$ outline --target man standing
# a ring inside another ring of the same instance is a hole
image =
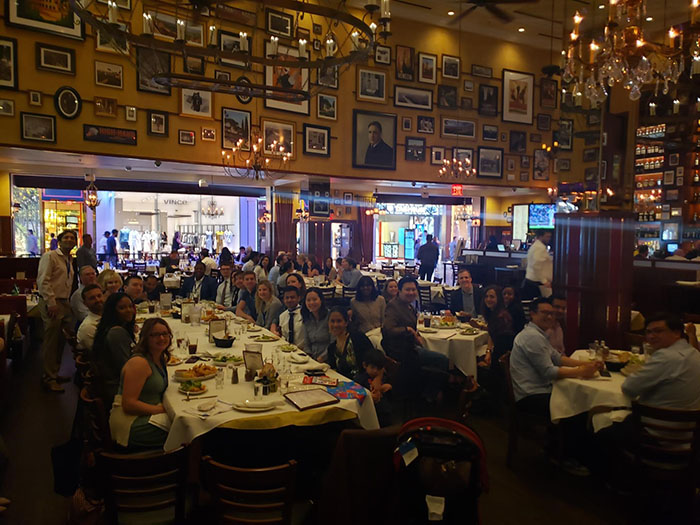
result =
[[[168,257],[163,257],[160,262],[160,267],[165,269],[165,273],[174,273],[180,269],[180,262],[179,253],[176,251],[171,251]]]
[[[365,155],[364,164],[368,166],[386,166],[391,167],[394,163],[394,149],[382,140],[382,127],[380,122],[376,121],[371,121],[368,126],[368,135],[369,143]]]
[[[77,237],[75,232],[71,230],[65,230],[59,235],[58,242],[59,248],[45,253],[40,259],[37,282],[40,296],[39,306],[44,327],[43,354],[44,367],[42,383],[50,392],[64,392],[64,388],[58,383],[69,381],[69,377],[59,376],[59,373],[65,341],[62,329],[72,330],[74,321],[69,302],[74,275],[71,252],[77,243]]]
[[[458,281],[459,289],[452,291],[451,304],[451,308],[456,314],[465,313],[475,317],[480,313],[482,298],[481,290],[474,287],[472,282],[471,273],[465,268],[461,268],[458,273]]]
[[[205,265],[201,262],[196,262],[194,269],[194,275],[185,279],[183,283],[180,295],[185,298],[192,298],[196,300],[204,300],[215,301],[217,292],[217,283],[214,278],[205,275]]]
[[[529,300],[538,297],[551,295],[551,287],[553,275],[553,263],[552,258],[548,251],[547,247],[551,241],[552,235],[551,231],[539,230],[536,234],[536,239],[527,252],[527,263],[526,276],[523,285],[522,299]]]
[[[559,293],[556,293],[551,296],[551,300],[554,312],[554,320],[551,328],[547,330],[547,336],[550,343],[561,355],[566,355],[566,351],[564,343],[564,335],[563,328],[565,324],[566,310],[567,305],[565,296]]]
[[[107,246],[108,240],[110,236],[110,231],[105,231],[102,238],[98,242],[98,247],[97,252],[99,260],[103,262],[107,260]]]
[[[26,249],[30,256],[35,256],[39,254],[38,241],[32,229],[29,229],[26,237],[26,241],[25,245]]]
[[[91,353],[97,328],[101,318],[104,302],[104,298],[102,290],[97,284],[89,284],[84,287],[81,293],[81,297],[88,311],[87,315],[78,328],[77,337],[77,343],[78,347]]]
[[[433,241],[433,236],[429,233],[426,237],[426,243],[419,248],[417,258],[420,262],[419,277],[422,280],[431,281],[435,267],[439,258],[439,248]]]
[[[449,250],[449,260],[453,261],[457,259],[456,248],[457,250],[457,236],[454,236],[452,240],[449,244],[448,246]]]
[[[112,268],[116,268],[118,258],[117,257],[117,239],[119,232],[117,229],[113,229],[112,234],[107,240],[107,255],[106,259]]]
[[[82,292],[85,287],[97,283],[97,271],[90,265],[81,266],[79,271],[80,285],[77,290],[72,293],[70,300],[70,304],[73,315],[78,323],[82,322],[88,314],[89,310],[83,301]]]
[[[76,252],[76,262],[79,269],[85,266],[92,266],[93,268],[97,268],[97,259],[95,251],[92,247],[93,240],[90,234],[84,234],[82,237],[82,245]]]

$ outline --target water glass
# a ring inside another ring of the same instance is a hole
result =
[[[262,385],[256,381],[253,382],[254,392],[254,399],[257,400],[262,400]]]
[[[218,391],[219,390],[223,389],[225,376],[224,369],[220,367],[218,367],[217,374],[215,378],[215,387]]]
[[[194,307],[193,307],[190,315],[191,325],[192,326],[196,326],[200,325],[202,310],[200,306],[196,306]]]

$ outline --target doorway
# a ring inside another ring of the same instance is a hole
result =
[[[347,257],[352,245],[352,228],[350,223],[333,222],[331,225],[331,256],[335,262],[338,257]]]

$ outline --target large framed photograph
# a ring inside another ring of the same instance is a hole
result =
[[[334,89],[338,89],[338,80],[339,74],[337,65],[333,66],[321,66],[317,71],[317,84],[325,87],[329,87]]]
[[[263,153],[272,156],[277,156],[283,153],[290,153],[292,158],[296,156],[295,139],[296,134],[294,122],[277,121],[261,118],[261,126],[263,137]]]
[[[421,162],[425,161],[426,147],[426,142],[425,138],[417,137],[406,137],[405,148],[405,161],[417,161]]]
[[[446,85],[440,84],[442,85],[438,85],[438,107],[446,109],[458,109],[458,99],[457,88],[454,86]]]
[[[525,154],[527,149],[527,133],[523,131],[511,130],[510,132],[509,151],[510,153]]]
[[[306,155],[311,155],[327,157],[330,157],[331,139],[331,131],[330,127],[314,125],[303,123],[303,134],[304,138],[303,153]]]
[[[435,133],[435,118],[430,116],[423,116],[419,115],[417,118],[416,130],[418,133],[433,134]]]
[[[380,103],[386,103],[386,72],[378,70],[357,66],[357,79],[356,96],[358,101],[366,101]]]
[[[482,126],[482,140],[487,141],[492,141],[497,142],[499,133],[498,126],[494,125],[484,124]]]
[[[180,114],[183,116],[203,118],[212,118],[213,114],[213,93],[210,91],[199,90],[186,88],[181,88],[181,95]]]
[[[125,38],[121,43],[115,39],[112,39],[109,33],[98,30],[96,30],[95,38],[96,50],[99,51],[125,55],[129,53],[130,46],[127,40]],[[116,25],[120,30],[126,31],[130,31],[130,24],[122,22],[117,22]]]
[[[353,167],[360,168],[368,168],[396,170],[396,152],[397,118],[396,114],[380,113],[354,109],[353,114]]]
[[[137,47],[137,90],[164,95],[171,95],[171,87],[159,84],[153,80],[154,76],[160,74],[169,74],[171,71],[171,55],[167,53],[145,48]]]
[[[535,149],[534,153],[533,180],[549,180],[550,176],[550,171],[551,169],[549,156],[547,154],[546,150],[540,149]]]
[[[550,78],[542,78],[540,82],[540,107],[548,109],[557,109],[558,93],[558,84],[557,80]]]
[[[18,90],[18,73],[17,50],[17,40],[12,38],[4,37],[0,37],[0,88],[5,89]]]
[[[266,9],[265,13],[266,21],[266,31],[271,34],[287,38],[292,38],[294,31],[294,18],[292,15],[282,12],[270,9]]]
[[[449,137],[473,139],[476,139],[476,124],[474,121],[442,117],[441,120],[441,137]]]
[[[234,147],[244,151],[250,151],[251,135],[251,112],[247,111],[223,107],[222,110],[222,128],[221,133],[222,149],[229,150]]]
[[[503,166],[503,148],[485,147],[480,146],[478,149],[478,162],[477,177],[494,178],[502,178]]]
[[[406,81],[414,81],[415,77],[415,52],[414,48],[400,45],[396,45],[396,79]]]
[[[154,36],[173,41],[177,38],[177,23],[178,17],[161,11],[148,11],[152,22]],[[198,24],[186,20],[185,29],[185,40],[187,44],[204,47],[204,25]]]
[[[377,64],[390,65],[391,63],[391,47],[377,44],[375,48],[374,62]]]
[[[23,112],[20,112],[21,137],[24,140],[53,143],[56,143],[56,121],[55,116]]]
[[[480,84],[478,94],[479,92],[478,112],[480,115],[489,116],[497,116],[498,112],[498,87],[485,84]]]
[[[108,87],[119,89],[123,89],[123,68],[121,65],[104,62],[96,60],[95,63],[95,84],[99,86]]]
[[[459,57],[443,54],[442,57],[442,77],[449,79],[459,79],[460,77],[461,62]]]
[[[76,74],[75,49],[67,48],[36,42],[35,48],[36,52],[36,68],[42,70],[72,75]]]
[[[405,86],[395,85],[394,88],[394,105],[398,107],[403,107],[432,111],[433,107],[433,91]]]
[[[286,46],[280,44],[277,47],[277,52],[276,59],[289,62],[290,66],[265,66],[265,85],[309,91],[309,69],[298,67],[299,61],[299,49]],[[300,102],[290,102],[265,98],[265,108],[276,109],[300,114],[309,115],[309,103],[308,99]],[[271,42],[265,41],[265,56],[271,56],[273,53],[273,48]],[[307,51],[307,58],[309,54]]]
[[[559,128],[557,132],[557,139],[559,143],[559,147],[560,149],[569,151],[573,149],[573,144],[574,122],[572,119],[560,119],[559,124]]]
[[[337,96],[320,93],[317,96],[317,117],[321,119],[332,120],[337,120]]]
[[[418,81],[423,83],[436,84],[437,80],[437,55],[422,52],[418,54]]]
[[[7,0],[5,4],[5,20],[8,25],[50,33],[65,37],[83,40],[84,36],[84,26],[81,20],[73,11],[67,1],[43,4],[37,3],[32,0]]]
[[[507,69],[503,69],[502,77],[503,87],[502,120],[506,122],[521,123],[531,125],[533,121],[534,91],[534,75],[527,73]]]
[[[241,52],[241,35],[221,30],[219,33],[219,49],[224,52],[233,53],[237,53]],[[223,57],[219,60],[222,65],[241,68],[247,68],[246,63],[242,61],[224,58]],[[248,45],[247,49],[250,50],[252,46],[252,37],[247,37]]]

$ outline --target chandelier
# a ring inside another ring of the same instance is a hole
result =
[[[223,207],[218,207],[216,202],[212,197],[208,202],[206,207],[202,208],[201,214],[207,218],[214,219],[220,217],[224,215],[224,211]]]
[[[93,213],[97,207],[100,203],[98,196],[98,192],[97,188],[94,183],[94,178],[89,184],[85,190],[85,204]]]
[[[476,176],[476,168],[472,167],[471,159],[467,157],[459,158],[453,154],[453,159],[443,159],[443,163],[438,172],[438,176],[441,178],[454,179],[467,179],[472,176]],[[453,152],[457,149],[456,147]]]
[[[279,142],[275,140],[267,146],[271,158],[264,156],[266,146],[264,144],[262,138],[256,132],[253,136],[252,148],[242,138],[237,141],[235,146],[222,150],[222,166],[226,174],[235,178],[250,178],[254,180],[260,180],[278,175],[277,171],[285,166],[292,156],[289,150],[293,147],[293,143],[288,147],[284,144],[282,136]]]
[[[142,76],[146,68],[138,67],[137,52],[150,51],[152,66],[148,70],[148,80],[163,87],[175,87],[233,94],[241,98],[257,97],[294,103],[307,101],[324,87],[318,84],[312,85],[309,79],[330,68],[337,68],[338,76],[353,64],[364,63],[373,55],[378,36],[385,40],[391,35],[390,0],[375,1],[365,0],[365,16],[361,19],[351,14],[343,1],[321,0],[311,3],[304,0],[251,0],[257,11],[265,14],[267,31],[257,27],[258,13],[240,9],[240,3],[235,0],[207,1],[176,0],[136,0],[130,12],[142,14],[141,20],[133,17],[126,23],[120,22],[117,2],[83,2],[79,0],[69,0],[72,10],[104,40],[111,42],[114,49],[127,56]],[[190,59],[203,63],[232,65],[256,72],[271,72],[274,80],[256,85],[244,76],[234,80],[206,74],[207,68],[202,66],[188,73],[173,73],[169,61],[156,58],[181,55],[184,64]],[[274,81],[276,70],[295,64],[301,80],[293,83]],[[302,20],[325,31],[319,38],[323,45],[308,42],[307,35],[297,28]],[[264,52],[260,55],[254,55],[252,41],[266,39]],[[251,26],[251,31],[240,31],[240,24]],[[376,12],[379,24],[370,21]],[[282,10],[270,13],[270,7]]]
[[[565,60],[562,76],[563,82],[567,84],[574,82],[572,90],[575,105],[580,106],[584,95],[594,108],[606,98],[610,87],[620,83],[629,91],[629,99],[636,100],[640,99],[643,85],[655,81],[663,83],[663,93],[668,94],[670,83],[676,83],[684,69],[683,33],[671,26],[663,43],[646,41],[642,25],[646,18],[646,0],[609,0],[608,19],[600,38],[593,38],[585,45],[579,29],[585,17],[578,10],[573,17],[573,29],[569,36],[568,48],[562,51]],[[692,75],[700,71],[700,44],[694,34],[690,50],[693,60]],[[698,1],[692,0],[690,8],[697,9]]]
[[[295,219],[301,222],[308,222],[310,217],[309,211],[308,210],[303,199],[300,199],[300,206],[295,212]]]

